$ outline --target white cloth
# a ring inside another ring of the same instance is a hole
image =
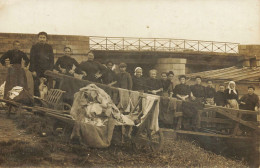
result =
[[[236,87],[236,85],[234,81],[230,81],[228,85],[229,93],[230,95],[232,90],[235,94],[237,94],[235,86],[233,89],[231,89],[230,84],[234,84]]]
[[[159,131],[159,124],[158,120],[159,114],[159,109],[160,97],[155,95],[145,94],[144,93],[145,99],[144,97],[142,101],[143,107],[143,116],[141,118],[141,123],[137,125],[139,125],[143,122],[144,122],[146,118],[148,113],[150,112],[154,113],[152,115],[150,129],[151,130],[157,132],[155,131]],[[153,106],[156,102],[154,111],[151,111],[151,110]]]

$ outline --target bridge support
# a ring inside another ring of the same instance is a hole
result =
[[[157,69],[159,73],[164,72],[173,71],[175,75],[178,75],[185,74],[186,63],[187,61],[186,59],[172,58],[161,58],[157,59],[156,69]]]

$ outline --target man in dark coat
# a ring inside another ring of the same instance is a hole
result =
[[[48,37],[46,32],[41,32],[39,33],[38,34],[38,43],[34,44],[31,49],[30,52],[30,65],[29,69],[32,73],[34,77],[34,85],[35,95],[39,96],[39,88],[40,80],[38,80],[42,77],[45,77],[44,72],[47,70],[53,70],[54,64],[54,58],[53,49],[51,45],[47,44],[47,39]],[[48,87],[52,87],[52,83],[49,81]]]
[[[119,71],[118,76],[118,87],[125,89],[132,90],[133,83],[131,75],[127,72],[126,71],[127,65],[124,63],[120,63],[119,66],[120,73]]]
[[[69,47],[65,47],[64,50],[64,56],[60,57],[59,57],[54,66],[54,69],[61,73],[71,76],[75,75],[73,73],[82,74],[82,72],[79,67],[79,63],[73,58],[71,57],[72,49]]]
[[[85,72],[87,76],[83,78],[83,79],[94,82],[101,83],[102,83],[102,77],[106,70],[105,66],[101,64],[98,62],[94,61],[94,56],[93,52],[89,52],[88,55],[88,59],[87,61],[83,61],[79,66],[81,70]]]
[[[220,84],[219,87],[219,89],[216,93],[214,99],[216,105],[219,106],[223,106],[223,108],[226,104],[225,99],[226,99],[225,94],[224,90],[225,92],[225,86],[222,84]]]
[[[117,76],[116,74],[112,69],[114,65],[112,61],[107,61],[106,65],[106,69],[104,75],[103,73],[102,79],[103,83],[108,85],[111,86],[115,86],[113,87],[117,86]]]
[[[202,77],[198,76],[196,78],[196,84],[191,86],[190,87],[192,94],[192,98],[196,100],[196,101],[203,102],[204,102],[205,94],[205,88],[201,83],[201,78]]]
[[[254,86],[249,86],[248,89],[248,94],[245,95],[240,98],[240,101],[241,109],[248,110],[257,111],[259,106],[259,98],[257,94],[256,96],[255,92],[254,94],[255,88]]]
[[[214,105],[215,103],[214,104],[214,99],[216,92],[216,91],[213,85],[213,81],[212,80],[208,80],[207,83],[208,84],[206,88],[205,89],[205,94],[206,102],[207,104]]]
[[[5,62],[6,59],[9,59],[11,65],[16,64],[20,64],[20,66],[23,59],[25,61],[25,65],[23,66],[27,67],[29,63],[29,59],[26,54],[22,51],[20,49],[20,42],[18,41],[14,41],[13,44],[13,49],[8,51],[5,53],[3,55],[0,59],[0,63],[4,66],[6,65]]]
[[[13,87],[18,86],[25,88],[23,89],[28,89],[28,85],[25,71],[24,70],[22,67],[22,60],[24,60],[25,64],[24,66],[27,67],[29,62],[29,59],[25,53],[19,50],[20,48],[20,42],[18,41],[14,41],[13,44],[13,49],[8,51],[5,53],[3,55],[0,59],[1,64],[5,66],[6,64],[5,62],[8,58],[9,60],[11,65],[12,66],[8,68],[8,73],[6,78],[6,82],[4,92],[4,98],[8,98],[8,93]]]

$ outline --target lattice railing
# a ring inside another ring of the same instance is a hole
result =
[[[138,51],[172,51],[170,52],[179,51],[204,52],[227,53],[238,53],[238,47],[239,43],[222,42],[208,41],[195,40],[177,39],[150,38],[141,38],[119,37],[98,37],[90,36],[90,50],[115,50]]]

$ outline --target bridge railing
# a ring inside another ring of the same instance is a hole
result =
[[[185,51],[204,52],[227,53],[233,53],[238,54],[238,47],[239,43],[222,42],[208,41],[195,40],[179,39],[175,39],[153,38],[142,38],[120,37],[107,37],[89,36],[90,44],[90,50],[112,50],[135,51],[167,51],[171,52],[178,51]]]

